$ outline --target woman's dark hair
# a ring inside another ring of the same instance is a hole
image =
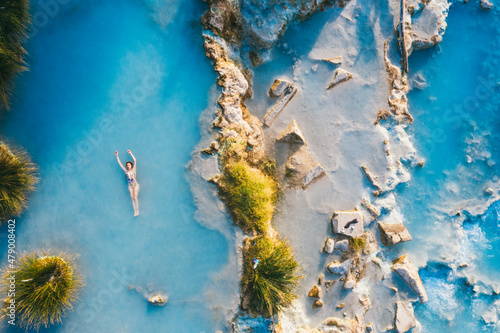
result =
[[[128,162],[127,160],[126,165],[130,163],[133,169],[134,165],[133,162],[129,161]]]

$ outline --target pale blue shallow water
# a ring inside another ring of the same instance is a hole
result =
[[[229,247],[226,238],[219,233],[200,226],[193,217],[195,206],[185,175],[191,152],[200,139],[198,121],[201,112],[207,107],[210,89],[215,81],[215,74],[204,54],[199,20],[205,5],[198,1],[126,1],[67,1],[46,13],[36,1],[32,4],[36,30],[27,44],[29,71],[18,80],[11,113],[2,120],[0,131],[8,140],[27,149],[40,168],[40,184],[31,199],[29,211],[16,221],[17,250],[43,249],[78,254],[76,261],[85,277],[85,285],[80,300],[60,325],[41,331],[48,332],[214,332],[220,322],[211,309],[207,289],[225,290],[214,285],[214,275],[227,263]],[[141,216],[134,218],[124,173],[117,164],[113,151],[118,150],[123,162],[129,160],[126,149],[132,149],[138,161],[138,178],[141,188],[139,196]],[[168,304],[161,308],[150,306],[144,296],[148,289],[166,292],[170,299]],[[5,264],[6,231],[3,227],[0,243],[0,261]],[[129,290],[129,284],[141,291]]]

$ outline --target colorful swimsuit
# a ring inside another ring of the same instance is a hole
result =
[[[126,172],[127,180],[130,186],[133,188],[138,184],[135,178],[135,171],[130,171],[132,172]]]

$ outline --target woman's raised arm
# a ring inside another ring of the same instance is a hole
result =
[[[115,155],[120,166],[125,173],[127,172],[126,168],[124,167],[119,158],[118,153],[119,152],[115,151]]]

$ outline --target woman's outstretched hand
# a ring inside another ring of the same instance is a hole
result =
[[[132,155],[131,151],[129,150],[127,150],[128,153]]]
[[[115,156],[118,156],[118,151],[115,151]]]

